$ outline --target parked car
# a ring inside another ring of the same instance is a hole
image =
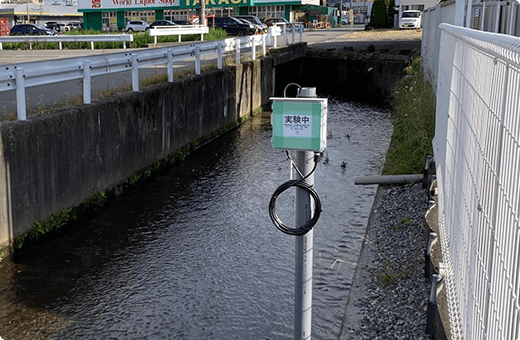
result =
[[[412,28],[418,29],[422,27],[421,16],[421,11],[417,10],[406,10],[408,11],[403,11],[399,20],[399,29]]]
[[[207,17],[208,26],[216,28],[223,29],[230,35],[237,35],[241,36],[252,35],[255,33],[255,26],[250,23],[245,23],[233,17]]]
[[[141,20],[130,20],[132,21],[128,21],[125,26],[125,31],[130,33],[136,31],[146,31],[149,29],[149,25],[148,22]]]
[[[12,36],[17,35],[57,35],[58,33],[56,30],[50,29],[38,24],[20,24],[12,27],[10,31],[10,35]]]
[[[60,30],[60,24],[58,22],[54,22],[50,21],[52,22],[47,22],[45,23],[45,27],[49,29],[53,29],[59,32],[60,32],[61,28]]]
[[[155,21],[149,25],[149,28],[153,28],[159,26],[175,26],[175,23],[169,20],[158,20],[160,21]]]
[[[286,24],[286,32],[291,33],[292,31],[292,27],[291,22],[287,21],[285,18],[281,18],[278,17],[274,18],[269,18],[264,21],[264,23],[269,27],[274,25],[272,24]]]
[[[177,25],[192,25],[190,21],[184,20],[174,20],[173,22]]]
[[[274,17],[276,18],[267,18],[264,22],[268,27],[271,26],[276,23],[277,24],[285,23],[288,24],[289,22],[284,18]]]
[[[66,24],[64,28],[64,31],[78,30],[83,29],[83,23],[81,22],[70,22]]]
[[[240,20],[249,22],[256,26],[257,33],[268,32],[268,28],[266,24],[262,23],[260,19],[258,17],[251,15],[237,15],[233,17],[240,19],[238,20]]]

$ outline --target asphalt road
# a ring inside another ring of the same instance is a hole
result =
[[[362,38],[348,39],[351,35],[364,29],[364,25],[357,25],[353,27],[337,28],[322,30],[307,30],[303,35],[303,41],[307,42],[309,48],[328,49],[343,49],[347,48],[366,49],[371,44],[377,49],[391,50],[396,48],[405,49],[408,43],[411,47],[420,47],[420,40],[414,39],[405,39],[388,37],[376,38]],[[80,81],[65,82],[26,88],[27,111],[35,110],[78,100],[82,95],[82,85]],[[0,52],[0,66],[21,64],[19,63],[35,62],[52,59],[63,59],[81,56],[100,55],[136,50],[128,48],[116,50],[4,50]],[[130,72],[122,72],[116,74],[94,77],[92,84],[93,99],[96,93],[104,92],[110,89],[132,84]],[[0,92],[0,120],[11,117],[15,117],[16,107],[16,99],[15,90]],[[139,75],[140,79],[149,78],[156,74],[161,74],[166,72],[165,66],[139,68]],[[186,69],[194,69],[194,59],[176,63],[175,70],[180,73]],[[203,62],[210,62],[216,58],[207,57]],[[278,46],[281,46],[281,37],[278,37]]]

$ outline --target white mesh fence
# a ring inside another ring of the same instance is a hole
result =
[[[453,339],[515,340],[520,338],[520,113],[520,39],[515,37],[467,29],[441,23],[441,35],[437,81],[436,131],[434,141],[434,152],[437,168],[439,195],[439,223],[441,244],[446,275],[445,280]]]

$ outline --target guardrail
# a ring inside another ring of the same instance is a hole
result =
[[[174,35],[178,35],[178,41],[181,42],[181,36],[188,34],[201,34],[201,41],[203,41],[203,34],[209,33],[209,27],[200,25],[179,25],[177,26],[157,26],[148,30],[149,31],[149,35],[154,37],[154,44],[157,44],[157,36]]]
[[[520,85],[520,39],[512,36],[472,30],[443,23],[440,27],[439,63],[437,79],[436,122],[433,145],[438,179],[438,203],[439,225],[451,334],[453,339],[498,339],[511,340],[520,338],[520,123],[519,115],[520,99],[518,92]]]
[[[133,42],[133,35],[129,34],[114,34],[112,35],[61,35],[49,36],[39,35],[17,36],[0,36],[0,50],[3,50],[3,43],[14,43],[21,42],[30,43],[30,49],[32,49],[32,43],[47,42],[59,43],[59,49],[62,50],[62,42],[91,42],[91,49],[94,49],[94,42],[123,42],[123,48],[126,49],[126,42]]]
[[[218,68],[222,69],[223,59],[223,53],[235,51],[236,55],[236,64],[240,63],[241,57],[241,47],[251,48],[251,59],[255,60],[257,49],[261,46],[262,54],[265,58],[266,52],[266,41],[267,35],[263,34],[188,45],[140,50],[93,56],[72,58],[5,65],[0,68],[0,92],[16,90],[17,115],[19,120],[26,120],[26,100],[25,89],[32,86],[47,85],[59,82],[73,80],[82,80],[83,86],[83,100],[85,104],[91,104],[91,87],[92,77],[107,74],[131,70],[132,91],[139,91],[139,68],[164,63],[167,67],[168,81],[173,82],[173,61],[195,58],[195,73],[200,75],[201,56],[216,54]]]
[[[277,43],[276,36],[282,36],[283,38],[282,40],[284,44],[286,43],[288,38],[287,35],[289,32],[291,35],[291,43],[295,43],[296,32],[298,32],[300,41],[303,41],[304,23],[302,22],[295,22],[291,23],[273,23],[273,26],[269,26],[269,35],[275,38],[273,42],[275,48],[277,47]]]

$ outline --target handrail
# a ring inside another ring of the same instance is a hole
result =
[[[129,34],[110,34],[108,35],[57,35],[53,36],[39,35],[15,36],[0,36],[0,50],[3,50],[3,43],[13,43],[22,42],[29,43],[48,42],[59,43],[59,49],[62,50],[62,42],[91,42],[91,49],[94,49],[94,42],[123,42],[123,48],[126,49],[126,42],[133,42],[133,35]]]
[[[266,56],[266,34],[241,37],[209,42],[132,51],[82,57],[4,65],[0,69],[0,92],[5,91],[16,90],[18,120],[26,120],[26,107],[25,88],[33,86],[46,85],[64,81],[76,80],[81,79],[83,83],[83,91],[84,103],[91,104],[91,77],[131,70],[132,76],[132,91],[139,91],[139,80],[138,73],[139,67],[161,64],[167,64],[168,81],[173,82],[173,61],[195,58],[195,73],[200,75],[201,55],[217,54],[217,68],[222,69],[223,52],[236,51],[236,64],[240,63],[241,57],[240,49],[244,47],[251,47],[251,59],[256,60],[257,46],[262,46],[262,56]]]
[[[287,28],[290,27],[291,29],[291,43],[294,44],[296,39],[295,35],[297,31],[299,34],[300,41],[303,41],[304,23],[302,22],[291,22],[289,23],[273,23],[273,27],[271,25],[269,34],[273,37],[279,36],[283,36],[282,40],[284,44],[287,40]],[[274,39],[274,46],[276,49],[277,45],[276,39]]]
[[[209,33],[209,27],[201,25],[177,25],[175,26],[157,26],[148,30],[150,36],[154,36],[154,44],[157,44],[157,36],[172,35],[178,35],[178,41],[181,42],[181,35],[192,34],[201,34],[201,41],[203,41],[203,34]]]

